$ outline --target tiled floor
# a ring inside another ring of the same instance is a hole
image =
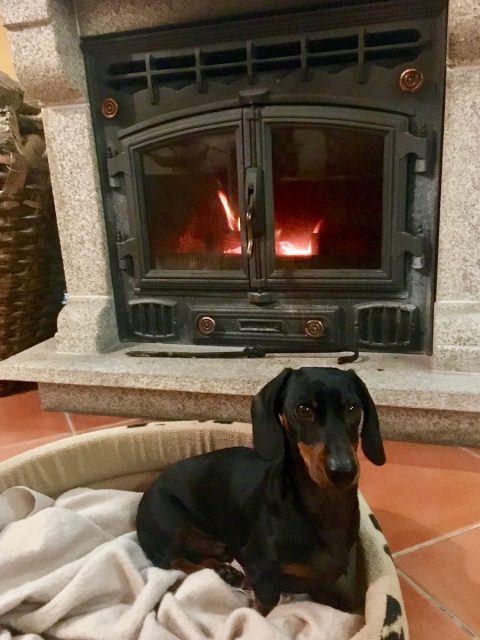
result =
[[[480,450],[442,446],[387,442],[386,448],[388,463],[379,469],[363,459],[361,489],[377,516],[389,541],[398,568],[409,621],[411,640],[464,640],[480,637]],[[134,422],[117,416],[92,416],[41,411],[36,389],[29,390],[0,399],[0,460],[50,441],[93,429]]]

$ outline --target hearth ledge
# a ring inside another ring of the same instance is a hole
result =
[[[130,358],[124,353],[136,345],[126,343],[105,354],[58,354],[55,349],[55,340],[51,339],[0,363],[0,379],[34,381],[39,383],[43,407],[48,410],[94,413],[158,419],[201,419],[249,421],[249,407],[252,396],[269,380],[285,367],[316,366],[337,366],[335,357],[298,354],[267,357],[259,360],[242,359],[234,360],[209,359]],[[391,438],[480,446],[480,374],[432,370],[432,358],[425,356],[363,353],[357,362],[343,367],[355,369],[366,382],[379,409],[384,436]],[[162,346],[141,344],[142,350],[159,350]]]

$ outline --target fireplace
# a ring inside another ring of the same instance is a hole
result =
[[[365,9],[314,10],[136,34],[85,39],[84,44],[111,252],[111,264],[120,337],[127,340],[227,344],[314,344],[390,351],[427,352],[431,349],[431,312],[437,223],[439,156],[443,96],[445,11],[441,3],[418,9],[404,2],[386,8],[379,4],[366,14]]]
[[[430,2],[426,7],[404,1],[335,8],[314,9],[175,28],[83,39],[106,216],[119,333],[122,340],[215,344],[314,345],[408,352],[430,352],[437,229],[446,21],[445,2]]]

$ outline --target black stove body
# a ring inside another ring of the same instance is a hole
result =
[[[230,21],[90,38],[83,40],[105,209],[119,331],[123,340],[208,344],[262,344],[294,347],[310,343],[330,347],[352,345],[367,351],[430,352],[437,234],[441,136],[444,94],[446,2],[380,2],[328,2],[316,9],[242,18]]]

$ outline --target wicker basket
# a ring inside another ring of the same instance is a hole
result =
[[[38,108],[24,104],[21,89],[0,73],[0,98],[7,84],[9,104],[0,104],[0,359],[4,359],[54,335],[56,328],[56,319],[62,303],[64,288],[64,278],[44,141],[43,128]],[[0,381],[0,395],[10,392],[16,383]]]

